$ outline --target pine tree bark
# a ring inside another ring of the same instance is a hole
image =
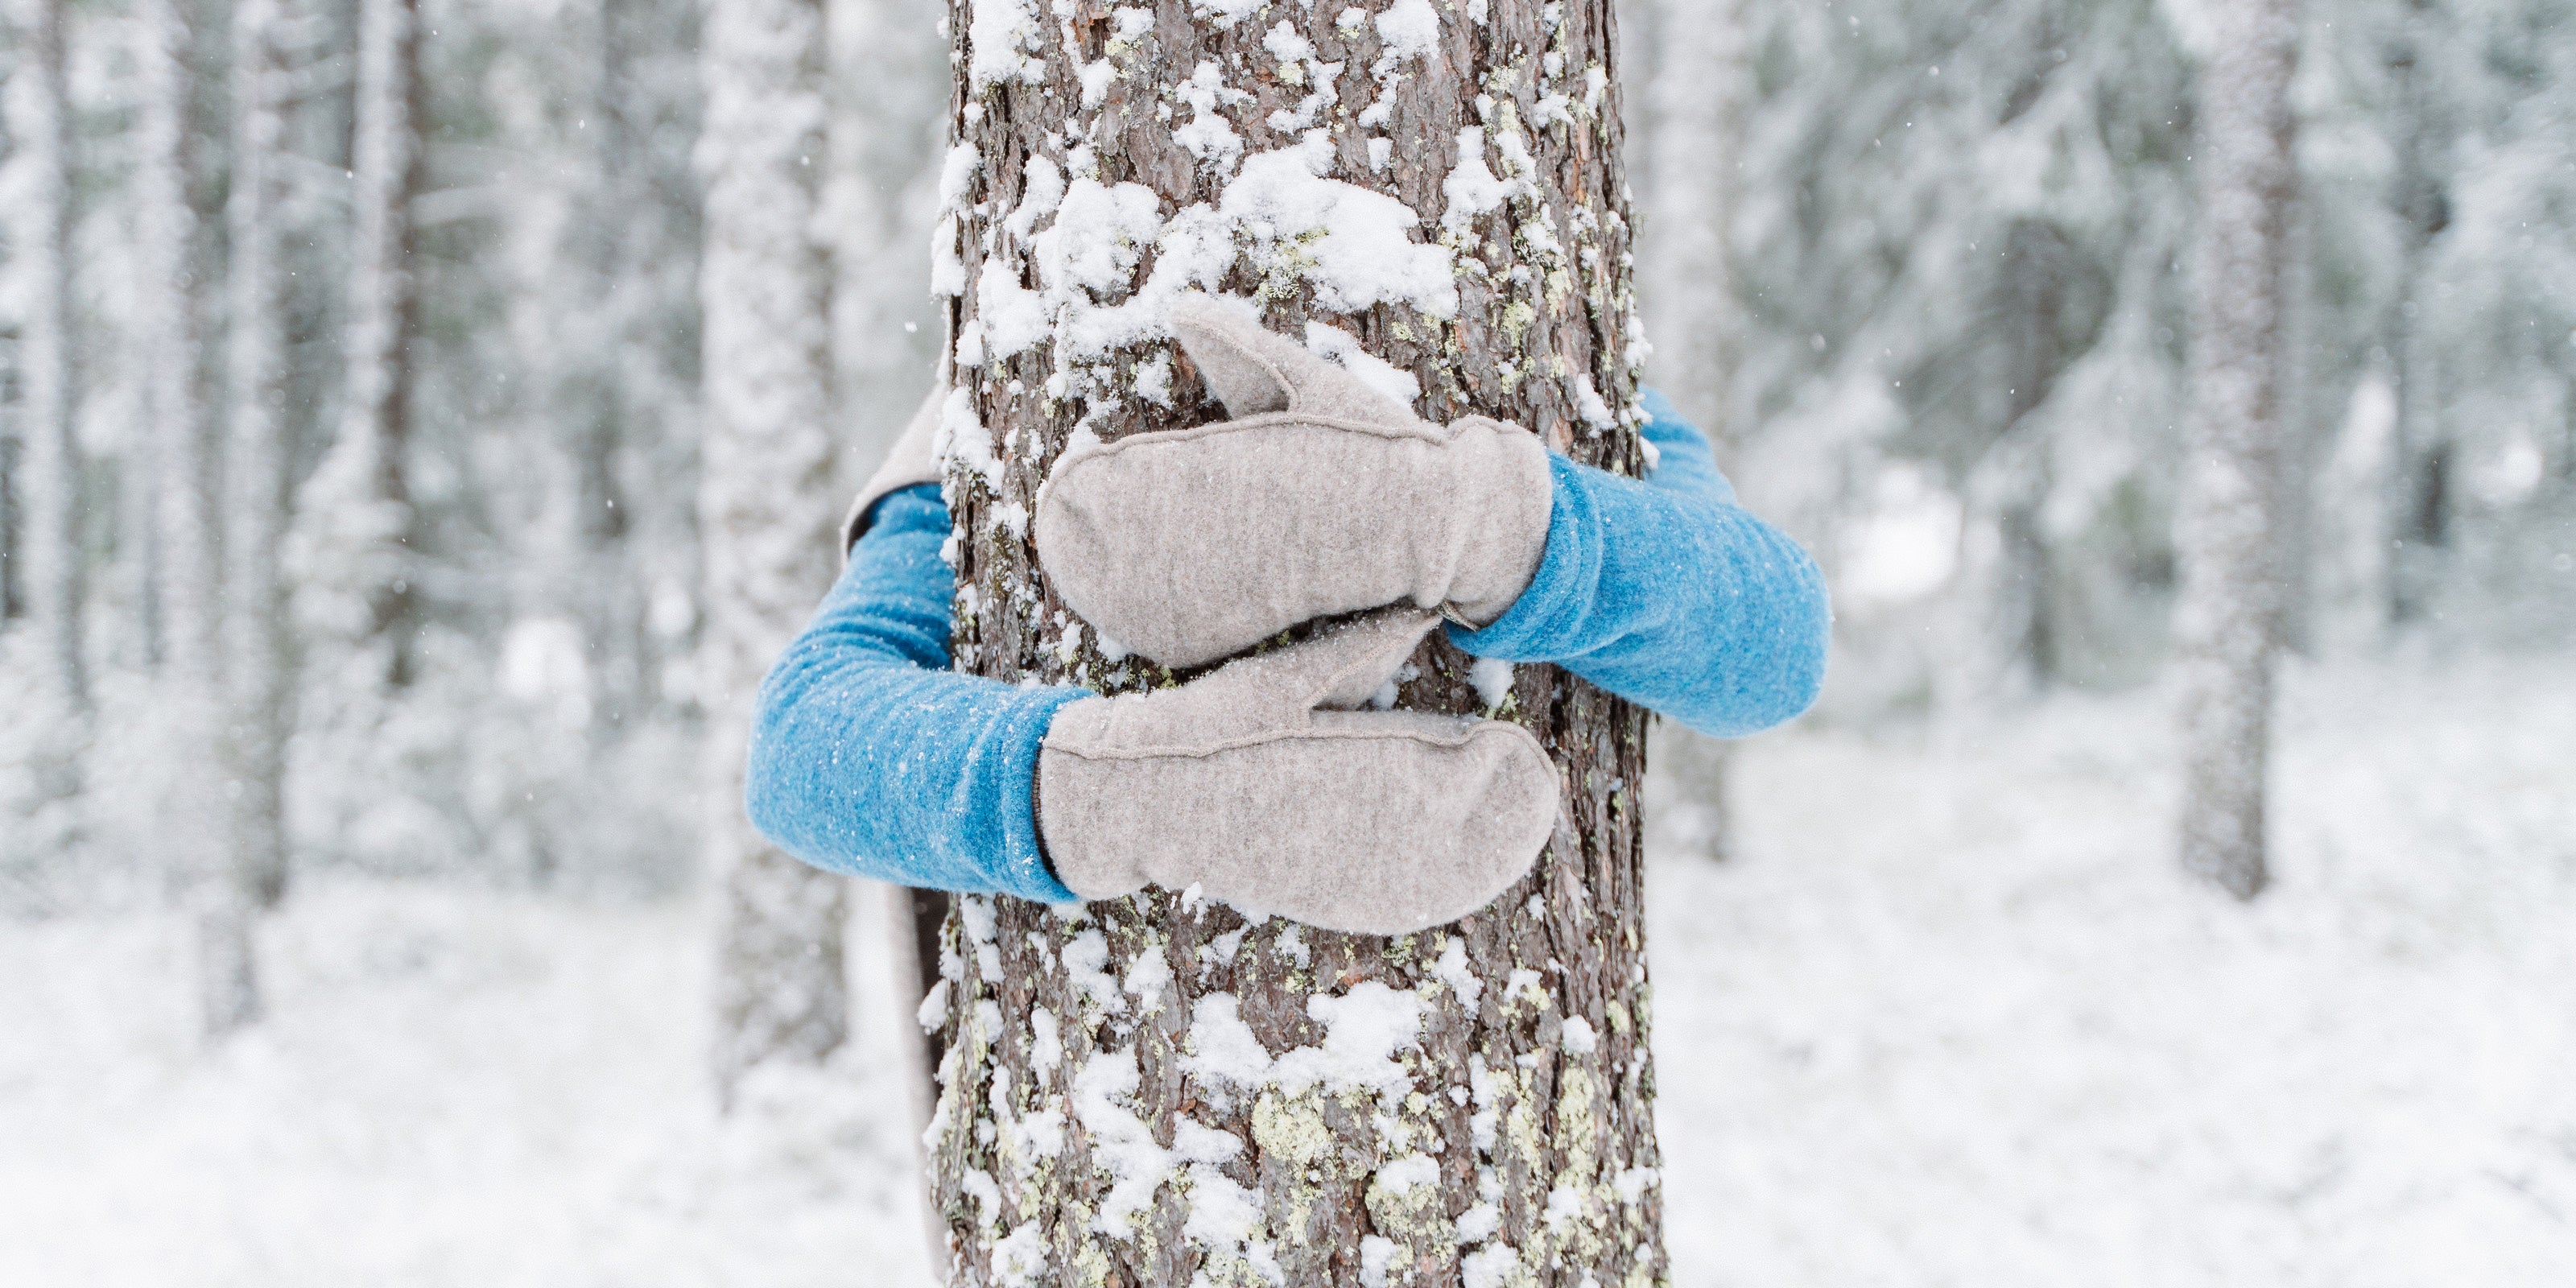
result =
[[[708,422],[699,488],[710,633],[703,653],[710,694],[709,850],[725,891],[717,980],[718,1033],[713,1065],[727,1104],[739,1079],[756,1064],[777,1059],[821,1060],[846,1040],[848,1005],[843,967],[846,882],[782,854],[754,833],[743,810],[743,760],[752,699],[770,662],[794,635],[832,579],[836,484],[829,410],[829,258],[818,239],[815,215],[825,159],[822,12],[816,0],[718,0],[707,10],[702,43],[708,107],[699,158],[707,176],[703,294]]]
[[[21,51],[8,100],[24,187],[14,211],[13,246],[25,312],[19,343],[21,454],[15,482],[23,516],[24,587],[30,622],[51,696],[76,712],[88,706],[81,542],[81,465],[75,423],[71,287],[71,127],[65,65],[65,0],[20,0],[16,24]]]
[[[2249,900],[2268,880],[2265,844],[2267,771],[2278,596],[2275,514],[2280,447],[2289,225],[2295,194],[2295,118],[2288,100],[2300,36],[2297,0],[2253,0],[2218,11],[2222,38],[2200,78],[2201,232],[2194,265],[2193,408],[2188,427],[2178,545],[2185,566],[2175,628],[2181,676],[2184,791],[2180,852],[2184,867]]]
[[[1132,690],[1175,677],[1104,653],[1051,592],[1024,530],[1036,487],[1072,433],[1113,436],[1216,418],[1188,363],[1134,313],[1184,283],[1257,298],[1273,327],[1336,326],[1423,390],[1416,409],[1439,420],[1479,411],[1541,431],[1583,460],[1633,474],[1641,461],[1628,348],[1634,319],[1609,0],[1398,1],[1377,10],[1166,0],[1148,7],[955,0],[948,18],[960,71],[937,282],[951,292],[954,382],[947,474],[959,584],[953,648],[959,667],[997,678]],[[1565,815],[1535,873],[1494,905],[1452,926],[1394,940],[1331,934],[1155,891],[1066,913],[1006,898],[963,898],[943,929],[940,1096],[932,1127],[934,1207],[950,1231],[957,1284],[1271,1285],[1652,1284],[1663,1277],[1635,796],[1644,761],[1643,713],[1550,667],[1520,667],[1503,711],[1541,736],[1561,766]],[[1477,711],[1465,657],[1434,636],[1399,699],[1412,708]],[[1402,247],[1334,221],[1370,205],[1362,190],[1394,197],[1419,218]],[[1295,1071],[1353,1054],[1371,1017],[1390,1018],[1387,1062],[1309,1079]],[[1433,256],[1437,285],[1378,269]],[[1030,289],[1047,311],[1042,335],[1028,331]]]

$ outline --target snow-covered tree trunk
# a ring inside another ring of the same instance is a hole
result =
[[[285,742],[292,682],[281,563],[290,467],[285,439],[287,290],[282,254],[287,179],[284,137],[293,86],[282,42],[290,14],[278,0],[246,0],[233,10],[231,178],[226,215],[229,245],[229,395],[225,471],[223,623],[225,711],[220,763],[228,812],[219,872],[200,884],[201,964],[205,1026],[218,1035],[257,1018],[259,1006],[249,934],[256,911],[283,898],[287,873],[284,803]]]
[[[18,56],[8,95],[9,122],[16,147],[10,254],[23,311],[19,342],[21,456],[14,481],[23,516],[19,550],[28,624],[51,699],[76,712],[88,703],[88,677],[84,654],[83,573],[81,543],[81,464],[75,426],[72,316],[70,108],[66,78],[65,0],[15,0]]]
[[[1158,322],[1171,298],[1192,287],[1254,297],[1270,320],[1442,420],[1478,411],[1542,431],[1581,459],[1632,474],[1642,462],[1629,347],[1634,319],[1610,3],[1398,0],[1371,9],[1223,0],[1165,0],[1150,6],[955,0],[948,15],[960,75],[934,281],[952,294],[953,380],[945,454],[959,584],[953,645],[958,666],[992,677],[1134,690],[1172,677],[1106,653],[1053,595],[1026,534],[1035,489],[1069,438],[1198,424],[1218,414]],[[1635,795],[1645,760],[1642,713],[1550,667],[1520,667],[1497,710],[1536,731],[1561,765],[1565,815],[1532,877],[1494,905],[1451,926],[1394,940],[1333,934],[1157,891],[1064,913],[1006,898],[964,898],[942,932],[942,1092],[932,1127],[934,1202],[953,1239],[956,1284],[1309,1285],[1653,1284],[1663,1276]],[[1407,707],[1478,711],[1496,676],[1434,637],[1399,694]]]
[[[409,352],[416,314],[410,206],[419,182],[418,0],[362,0],[359,15],[352,197],[354,218],[347,263],[346,386],[336,438],[305,492],[305,593],[325,598],[331,634],[366,653],[373,682],[398,688],[409,683],[415,667],[413,570],[409,553],[412,520],[405,466],[412,366]]]
[[[2182,685],[2183,805],[2180,855],[2185,866],[2244,899],[2258,894],[2266,882],[2265,805],[2278,591],[2273,507],[2279,463],[2289,223],[2295,192],[2295,118],[2288,100],[2300,35],[2297,0],[2251,0],[2218,10],[2219,40],[2201,76],[2199,106],[2202,227],[2193,267],[2192,408],[2187,430],[2178,542],[2184,581],[2174,623]]]
[[[194,886],[205,972],[201,1002],[209,1031],[221,1033],[257,1012],[248,938],[251,906],[223,858],[229,823],[223,790],[227,769],[221,653],[223,577],[218,449],[203,380],[196,213],[190,198],[199,49],[188,0],[145,0],[139,5],[138,88],[141,97],[135,179],[137,352],[143,414],[156,465],[150,495],[137,500],[155,510],[156,573],[164,639],[157,704],[170,762],[181,770],[164,776],[156,830],[176,846],[169,867]]]
[[[848,1006],[843,972],[844,880],[802,865],[755,834],[742,807],[743,758],[752,698],[769,663],[794,635],[833,576],[837,486],[830,419],[827,318],[830,264],[815,219],[825,160],[822,12],[818,0],[715,0],[706,13],[702,45],[708,108],[698,156],[707,177],[703,296],[707,418],[700,492],[708,624],[702,672],[709,706],[708,845],[726,892],[718,967],[717,1076],[726,1096],[750,1067],[776,1058],[820,1060],[846,1038]]]

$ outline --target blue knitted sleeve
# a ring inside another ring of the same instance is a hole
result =
[[[1612,692],[1715,736],[1740,736],[1781,724],[1811,706],[1823,679],[1830,617],[1822,579],[1812,559],[1792,539],[1739,508],[1704,436],[1650,390],[1645,435],[1657,457],[1645,483],[1553,457],[1554,502],[1544,555],[1531,583],[1503,616],[1480,631],[1449,627],[1452,640],[1471,654],[1510,661],[1553,662]]]
[[[948,670],[952,571],[938,556],[951,524],[935,484],[901,490],[880,502],[846,569],[808,626],[772,667],[757,698],[747,769],[746,802],[753,823],[778,846],[817,867],[907,885],[963,892],[999,892],[1052,903],[1076,900],[1044,863],[1033,815],[1032,791],[1041,745],[1055,710],[1089,693],[1065,686],[1021,688]]]

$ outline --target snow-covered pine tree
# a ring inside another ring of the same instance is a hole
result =
[[[702,31],[707,114],[698,152],[706,177],[703,299],[707,417],[699,503],[708,622],[702,671],[709,714],[706,844],[725,891],[717,974],[716,1076],[725,1099],[752,1066],[778,1059],[820,1060],[846,1039],[848,1002],[842,964],[847,883],[778,851],[754,832],[743,810],[743,760],[752,699],[769,663],[796,633],[833,576],[837,484],[830,419],[828,321],[830,263],[815,218],[825,162],[824,37],[820,0],[714,0]]]
[[[2171,480],[2186,295],[2175,268],[2190,231],[2188,71],[2168,6],[2153,0],[1837,0],[1832,4],[1758,4],[1745,9],[1752,70],[1734,264],[1745,321],[1736,481],[1755,506],[1800,536],[1839,580],[1852,538],[1869,534],[1886,484],[1964,510],[1958,563],[1942,597],[1885,608],[1949,617],[1952,631],[1876,630],[1860,595],[1840,595],[1839,686],[1968,706],[2041,680],[2099,683],[2142,679],[2161,655],[2169,594]],[[2008,315],[2043,295],[2059,328],[2053,338]]]
[[[1633,473],[1642,461],[1629,348],[1634,322],[1611,5],[1605,0],[1394,1],[1373,9],[1195,0],[1141,6],[954,0],[948,13],[959,79],[933,280],[951,296],[954,386],[943,437],[959,584],[953,649],[959,666],[991,677],[1135,690],[1173,677],[1107,654],[1051,593],[1025,530],[1035,488],[1070,437],[1192,425],[1217,414],[1158,321],[1167,302],[1188,287],[1254,297],[1269,318],[1440,420],[1479,411],[1544,432],[1583,460]],[[1067,913],[1008,899],[962,898],[944,930],[941,1097],[932,1128],[934,1201],[955,1246],[954,1284],[1633,1284],[1663,1277],[1635,796],[1644,757],[1642,713],[1549,667],[1521,667],[1498,710],[1538,732],[1562,766],[1565,815],[1529,881],[1459,924],[1394,940],[1330,934],[1157,890]],[[1434,637],[1398,701],[1451,712],[1482,709],[1466,658]]]
[[[89,704],[89,680],[84,643],[85,567],[81,539],[82,465],[75,425],[71,236],[71,110],[66,74],[65,0],[15,0],[11,16],[19,47],[6,103],[13,138],[10,266],[23,309],[17,347],[21,454],[12,483],[22,518],[17,552],[27,606],[26,630],[49,701],[74,714]]]
[[[361,0],[358,13],[351,235],[347,259],[348,310],[344,335],[345,385],[336,436],[304,492],[297,595],[300,618],[341,652],[360,653],[362,674],[330,678],[398,689],[410,683],[416,668],[415,577],[410,551],[412,518],[405,460],[410,428],[411,342],[416,316],[411,205],[420,177],[418,53],[419,0]]]
[[[2198,116],[2202,222],[2193,264],[2192,409],[2187,430],[2178,544],[2183,560],[2183,590],[2174,621],[2182,686],[2183,807],[2180,854],[2186,868],[2247,899],[2266,884],[2265,815],[2277,601],[2275,475],[2279,467],[2289,227],[2297,186],[2294,158],[2296,123],[2289,96],[2301,38],[2298,0],[2252,0],[2214,11],[2215,43],[2201,74]]]

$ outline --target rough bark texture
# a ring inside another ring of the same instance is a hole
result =
[[[703,294],[708,421],[699,494],[710,630],[703,655],[710,696],[708,790],[710,860],[726,885],[718,964],[715,1072],[724,1098],[754,1065],[776,1059],[820,1060],[846,1040],[848,1005],[844,972],[845,881],[786,856],[754,833],[743,811],[743,754],[753,696],[769,663],[794,635],[832,579],[835,476],[829,419],[828,258],[815,238],[818,186],[823,172],[822,13],[814,0],[719,0],[707,12],[703,35],[707,112],[699,159],[707,177]]]
[[[1547,666],[1520,667],[1503,713],[1536,731],[1562,766],[1565,817],[1531,879],[1456,926],[1394,940],[1329,934],[1156,891],[1063,913],[1011,899],[965,898],[942,932],[941,1098],[933,1122],[933,1191],[963,1285],[1653,1284],[1662,1277],[1635,790],[1643,771],[1643,713]],[[1201,284],[1257,299],[1274,328],[1330,323],[1420,383],[1423,415],[1489,414],[1542,431],[1583,459],[1632,474],[1639,465],[1613,20],[1608,1],[1389,4],[1368,10],[1280,3],[1029,4],[958,0],[949,14],[960,73],[941,254],[960,348],[947,464],[960,586],[953,645],[959,666],[998,678],[1134,689],[1175,679],[1151,666],[1106,658],[1052,594],[1025,538],[1025,514],[1050,462],[1077,429],[1108,437],[1214,419],[1193,372],[1149,326],[1099,346],[1081,328],[1121,302],[1152,295],[1161,258],[1198,256]],[[1422,218],[1410,241],[1453,257],[1456,300],[1361,289],[1332,269],[1341,244],[1291,201],[1227,193],[1301,138],[1330,151],[1329,181],[1392,195]],[[1434,638],[1399,700],[1426,710],[1478,710],[1463,655]],[[1050,292],[1045,336],[1009,335],[1028,298],[1012,288]],[[1368,1059],[1367,1017],[1404,1016],[1382,1043],[1394,1064]],[[1122,241],[1102,236],[1102,207],[1124,197]],[[1074,181],[1051,223],[1053,175]],[[1474,165],[1451,185],[1464,141]]]
[[[2224,10],[2224,38],[2203,73],[2200,92],[2202,228],[2194,266],[2193,391],[2178,545],[2185,565],[2175,630],[2182,677],[2184,780],[2181,855],[2184,866],[2246,899],[2266,883],[2265,803],[2277,595],[2274,506],[2279,451],[2288,225],[2295,192],[2293,115],[2288,94],[2297,59],[2299,24],[2296,0],[2260,0]]]
[[[25,314],[18,351],[23,452],[16,495],[24,510],[24,584],[38,653],[56,697],[76,709],[87,706],[88,685],[83,646],[80,463],[74,421],[70,235],[70,112],[66,80],[63,0],[22,0],[16,25],[20,48],[8,106],[26,184],[13,215],[12,238]]]

